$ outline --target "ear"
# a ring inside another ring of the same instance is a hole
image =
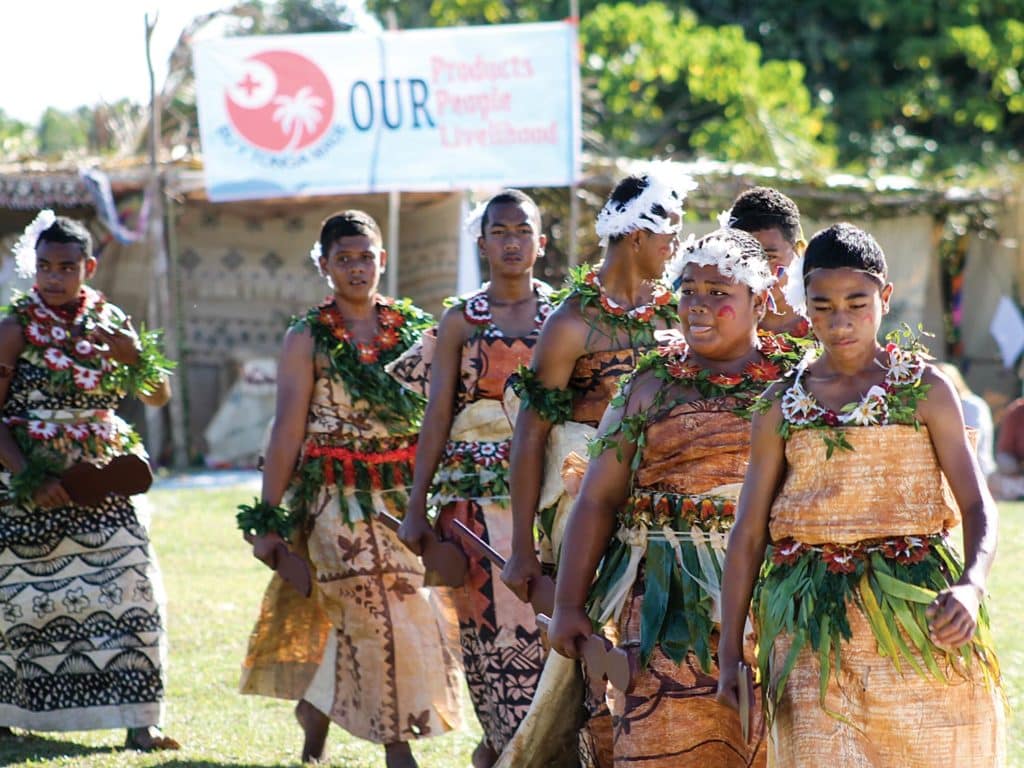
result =
[[[477,238],[477,244],[478,248],[481,253],[484,251],[485,241],[484,237],[482,235]]]
[[[640,229],[636,229],[628,235],[631,249],[635,252],[641,250],[645,243],[647,235],[647,231]]]
[[[388,259],[387,251],[382,248],[379,253],[379,269],[380,273],[385,273]]]
[[[807,241],[801,236],[793,245],[794,252],[799,256],[803,256],[806,250],[807,245]]]
[[[547,243],[547,239],[546,235],[542,233],[538,238],[538,249],[537,253],[538,257],[543,257],[545,254],[545,248]]]
[[[85,277],[87,280],[92,278],[98,266],[98,260],[94,256],[90,256],[85,259]]]
[[[883,314],[887,314],[889,311],[890,300],[895,286],[891,283],[886,283],[884,287],[881,289],[882,309]]]

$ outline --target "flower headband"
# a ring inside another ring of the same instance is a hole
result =
[[[670,162],[652,164],[642,176],[648,183],[640,195],[624,203],[609,199],[599,213],[595,227],[601,246],[606,246],[610,238],[623,236],[638,230],[644,230],[658,234],[677,234],[680,230],[684,202],[688,193],[698,186],[692,177],[680,171],[676,165]],[[670,217],[676,213],[680,218],[679,222],[673,224]]]
[[[49,209],[44,209],[39,212],[35,218],[25,229],[13,248],[16,270],[19,276],[26,278],[33,278],[36,272],[36,246],[42,233],[51,227],[56,222],[56,217],[53,211]]]
[[[723,228],[697,239],[691,234],[680,250],[679,254],[666,265],[665,277],[677,290],[681,282],[682,274],[687,264],[716,267],[723,276],[748,286],[757,294],[771,287],[776,279],[771,273],[767,261],[744,253],[744,249],[730,235],[728,228]]]

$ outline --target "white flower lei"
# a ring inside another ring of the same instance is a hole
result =
[[[325,276],[321,265],[322,249],[320,241],[318,239],[310,249],[309,257],[318,273],[322,276]]]
[[[682,247],[678,255],[666,265],[665,280],[675,288],[686,266],[691,263],[700,266],[714,266],[727,278],[746,285],[757,294],[766,290],[775,283],[776,278],[772,275],[767,261],[744,257],[740,246],[731,241],[727,230],[715,232],[705,236],[699,242],[692,233]]]
[[[31,278],[35,276],[36,270],[36,245],[41,234],[48,229],[55,223],[56,217],[52,209],[44,209],[39,212],[35,218],[25,229],[13,248],[17,273],[24,278]]]
[[[679,170],[677,165],[667,161],[651,164],[642,174],[649,182],[639,196],[625,203],[609,200],[598,214],[595,229],[602,246],[606,246],[610,238],[622,236],[641,229],[658,234],[677,234],[680,230],[684,202],[688,193],[696,188],[697,184],[691,176]],[[670,220],[673,213],[680,215],[680,222],[674,225]],[[654,212],[655,205],[665,209],[665,216]]]

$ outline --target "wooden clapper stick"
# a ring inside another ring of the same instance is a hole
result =
[[[591,633],[581,644],[580,650],[587,668],[591,686],[597,695],[603,695],[605,679],[621,691],[628,692],[632,687],[633,674],[630,657],[626,651],[613,645],[604,637]],[[537,614],[537,624],[546,634],[554,605],[554,582],[549,576],[543,575],[529,582],[529,599]],[[452,520],[453,530],[469,550],[481,557],[488,559],[495,567],[503,568],[506,560],[486,542],[481,539],[460,521]]]
[[[461,549],[453,542],[429,535],[423,545],[421,558],[427,572],[428,586],[444,586],[455,587],[463,585],[468,567],[467,559]],[[401,524],[400,520],[387,512],[378,510],[378,519],[396,534]]]

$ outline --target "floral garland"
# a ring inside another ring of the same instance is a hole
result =
[[[435,492],[430,504],[443,505],[455,500],[470,499],[487,499],[502,502],[509,496],[510,440],[496,441],[448,441],[445,447],[443,458],[434,479]]]
[[[639,466],[646,441],[645,428],[652,414],[659,413],[691,398],[685,397],[671,403],[665,403],[673,384],[682,384],[698,393],[703,400],[730,396],[738,399],[737,414],[749,419],[759,396],[770,384],[786,375],[803,356],[800,346],[787,334],[773,334],[759,329],[758,342],[762,358],[748,363],[740,373],[712,371],[689,360],[689,348],[681,334],[677,334],[640,358],[635,371],[624,378],[609,407],[621,408],[626,405],[631,382],[648,370],[663,384],[658,390],[651,405],[646,411],[623,417],[618,426],[590,441],[589,454],[593,458],[614,447],[621,462],[622,457],[617,436],[620,432],[629,441],[637,445],[631,468],[634,472]]]
[[[406,433],[420,424],[425,404],[425,398],[404,388],[385,371],[385,366],[418,341],[423,332],[434,324],[431,316],[416,307],[407,298],[399,301],[381,296],[375,298],[380,331],[370,346],[354,343],[332,295],[301,318],[292,319],[292,329],[308,328],[318,351],[326,355],[332,376],[343,384],[353,401],[362,401],[368,404],[371,414],[395,433]]]
[[[541,384],[534,370],[523,363],[509,379],[509,384],[521,400],[523,408],[532,408],[543,419],[554,424],[561,424],[572,418],[572,406],[573,392],[566,388],[548,388]]]
[[[571,269],[568,278],[569,296],[579,297],[581,310],[585,313],[590,306],[596,308],[597,314],[591,328],[607,333],[606,327],[624,330],[634,343],[651,345],[655,344],[654,333],[656,319],[662,319],[666,325],[672,325],[677,320],[677,300],[669,288],[659,281],[654,281],[651,302],[629,309],[621,306],[608,296],[600,282],[597,265],[581,265]],[[594,328],[594,324],[606,326],[602,329]]]
[[[887,364],[883,366],[885,372],[883,384],[872,386],[858,402],[845,404],[838,412],[821,405],[803,385],[802,377],[807,368],[818,357],[818,349],[811,349],[797,369],[793,384],[781,394],[781,405],[783,420],[779,429],[780,435],[787,440],[793,429],[815,428],[822,431],[827,450],[826,456],[830,459],[835,450],[853,450],[843,431],[845,427],[901,424],[919,427],[917,405],[926,395],[931,386],[921,383],[928,351],[915,334],[906,325],[886,335]],[[767,409],[771,404],[766,401],[760,407]]]
[[[485,283],[479,290],[466,296],[445,298],[443,305],[447,308],[455,308],[461,310],[466,321],[475,327],[477,333],[490,332],[501,333],[493,324],[490,299],[488,295],[489,283]],[[531,284],[532,290],[537,299],[537,309],[535,317],[535,326],[539,328],[562,298],[562,294],[555,292],[545,283],[534,278]]]
[[[768,714],[773,715],[799,652],[806,647],[817,654],[820,665],[820,700],[823,707],[830,674],[839,670],[841,642],[852,637],[846,606],[855,603],[867,619],[882,655],[889,657],[900,673],[904,663],[916,673],[946,682],[945,666],[964,671],[978,661],[986,679],[998,679],[999,671],[991,639],[987,610],[982,605],[976,634],[970,642],[953,652],[940,648],[931,642],[926,611],[938,593],[959,579],[964,570],[945,533],[924,536],[907,536],[868,540],[849,545],[807,545],[788,538],[771,544],[752,600],[759,629],[759,663],[762,680],[773,681],[767,692]],[[771,662],[776,639],[784,633],[792,639],[790,652],[779,670]]]
[[[306,519],[309,510],[325,486],[337,488],[342,518],[347,524],[372,518],[376,513],[374,494],[391,493],[399,508],[404,508],[407,498],[407,489],[412,483],[417,441],[417,435],[397,435],[383,438],[352,438],[341,444],[323,443],[313,439],[309,440],[304,447],[299,467],[294,476],[289,502],[297,523]]]
[[[10,308],[19,319],[27,343],[26,358],[35,364],[46,367],[51,373],[49,380],[54,386],[75,388],[85,392],[103,391],[123,395],[145,395],[153,392],[175,366],[160,350],[160,332],[142,329],[139,333],[139,359],[135,365],[123,365],[104,357],[91,337],[98,327],[115,333],[126,324],[126,318],[117,308],[108,304],[102,294],[83,285],[74,311],[68,312],[48,306],[36,292],[16,295]]]
[[[19,506],[24,506],[32,503],[36,491],[50,480],[59,476],[64,464],[61,458],[47,453],[23,451],[26,462],[26,466],[22,471],[11,475],[8,484],[8,500]]]

